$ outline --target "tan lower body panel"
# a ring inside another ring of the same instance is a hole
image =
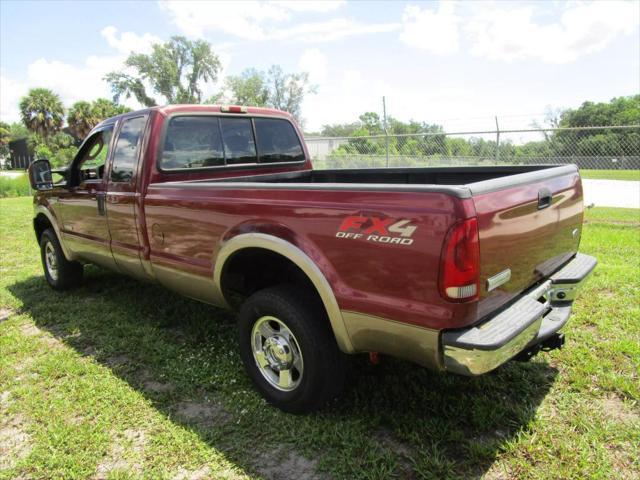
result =
[[[439,344],[439,331],[416,326],[362,313],[342,310],[342,316],[348,333],[355,350],[359,352],[375,351],[411,361],[423,366],[438,370],[443,369],[442,365]]]
[[[152,267],[157,281],[165,287],[171,290],[193,299],[216,306],[223,307],[227,304],[216,295],[213,279],[193,274],[176,269],[163,266],[156,263]]]

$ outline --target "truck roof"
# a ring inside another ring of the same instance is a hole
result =
[[[120,117],[153,111],[157,111],[164,115],[171,115],[183,113],[230,113],[221,111],[222,107],[227,107],[227,105],[190,104],[189,104],[174,104],[170,105],[151,107],[121,114],[104,120],[94,127],[94,128],[116,122]],[[293,117],[287,112],[275,109],[258,107],[246,107],[246,114],[252,114],[282,117],[293,119]]]

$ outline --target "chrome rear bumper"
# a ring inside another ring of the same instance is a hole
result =
[[[491,371],[512,358],[522,351],[545,340],[558,331],[566,324],[571,312],[571,305],[579,288],[597,264],[597,259],[578,253],[572,260],[542,284],[534,288],[509,307],[491,318],[472,328],[444,331],[441,337],[444,366],[446,370],[465,375],[478,375]]]

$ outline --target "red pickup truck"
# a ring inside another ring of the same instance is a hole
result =
[[[318,407],[339,393],[345,377],[345,353],[378,352],[402,358],[433,369],[474,376],[488,372],[511,359],[562,346],[564,338],[559,331],[567,322],[578,287],[597,264],[594,258],[578,253],[583,215],[582,185],[576,166],[514,166],[345,170],[314,170],[299,127],[287,113],[273,110],[232,106],[177,105],[132,112],[103,121],[89,135],[60,181],[54,183],[48,161],[35,161],[29,172],[35,195],[34,229],[41,248],[45,278],[54,289],[66,289],[81,282],[84,263],[92,263],[163,286],[192,298],[220,307],[239,308],[239,349],[248,374],[268,401],[289,412],[304,412]]]

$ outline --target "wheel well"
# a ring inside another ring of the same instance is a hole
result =
[[[35,234],[38,241],[40,241],[41,237],[45,230],[52,227],[52,225],[48,218],[43,214],[39,213],[33,221]]]
[[[225,297],[231,304],[235,304],[259,290],[281,284],[289,283],[305,289],[316,296],[320,301],[320,296],[311,280],[293,261],[280,254],[264,248],[245,248],[232,255],[225,263],[221,277],[221,288]]]

